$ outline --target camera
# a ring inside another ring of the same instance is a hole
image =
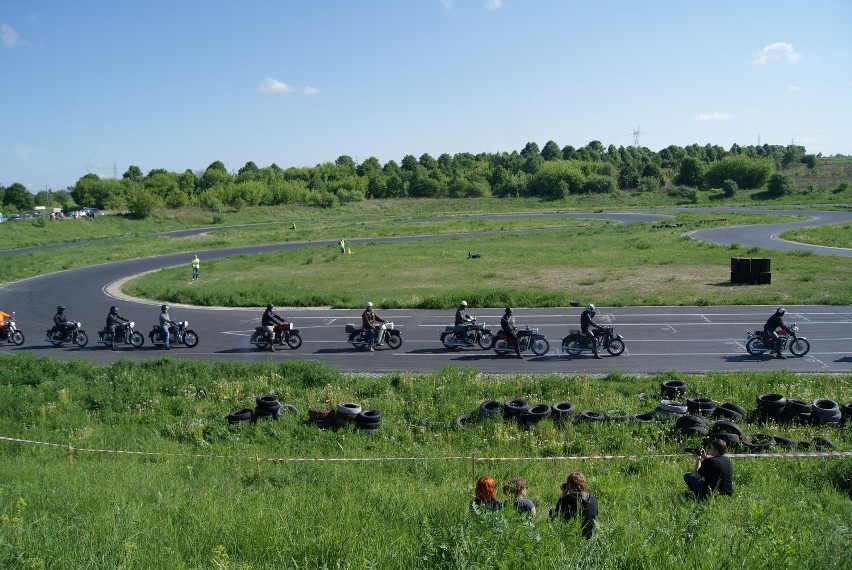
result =
[[[684,451],[686,453],[690,453],[694,455],[701,455],[705,452],[703,447],[699,447],[697,448],[685,448]]]

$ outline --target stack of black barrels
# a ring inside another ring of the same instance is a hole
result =
[[[771,284],[770,258],[731,258],[731,284],[755,284],[762,285]]]

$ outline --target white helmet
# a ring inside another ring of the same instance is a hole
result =
[[[596,309],[594,304],[590,303],[586,305],[586,310],[590,312],[594,312]]]
[[[460,306],[462,307],[466,307],[467,306],[467,302],[463,300],[460,302]]]
[[[370,308],[373,307],[373,303],[372,302],[368,302],[366,306],[366,308]]]

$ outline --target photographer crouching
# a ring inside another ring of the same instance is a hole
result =
[[[731,460],[724,456],[727,450],[727,444],[722,440],[716,439],[709,443],[707,451],[703,448],[689,450],[695,455],[695,466],[693,472],[684,473],[684,481],[698,500],[703,502],[712,492],[717,492],[722,495],[733,495],[733,489],[732,480],[733,472]]]

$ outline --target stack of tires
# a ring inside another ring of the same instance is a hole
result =
[[[785,409],[787,405],[787,398],[780,394],[769,393],[758,396],[756,401],[757,407],[758,421],[765,422],[769,420],[779,422],[783,422],[785,418]]]
[[[668,380],[661,383],[660,388],[660,392],[661,398],[669,400],[678,400],[685,396],[687,391],[687,386],[685,382],[678,380]]]
[[[708,420],[704,416],[689,414],[679,416],[676,420],[675,426],[681,435],[688,437],[693,436],[707,436],[708,432],[707,426]]]
[[[521,426],[527,429],[531,428],[543,420],[551,417],[552,413],[552,409],[550,405],[542,403],[537,403],[527,406],[526,410],[523,411],[518,418],[518,420]]]
[[[235,424],[243,422],[255,422],[259,420],[268,419],[278,420],[283,413],[298,414],[298,409],[289,404],[282,404],[274,394],[265,394],[257,396],[255,409],[246,408],[242,408],[234,410],[228,414],[227,418],[228,424]]]
[[[708,430],[707,437],[708,441],[719,439],[725,442],[729,448],[736,447],[741,443],[741,439],[745,433],[739,425],[731,421],[719,420],[714,423]]]
[[[816,425],[827,425],[835,427],[839,426],[841,422],[842,414],[840,407],[836,402],[828,399],[821,398],[814,401],[812,407],[812,422]]]
[[[576,410],[575,406],[570,402],[565,401],[554,403],[551,407],[551,418],[554,422],[559,423],[570,420],[575,413]]]
[[[705,397],[693,397],[686,400],[688,414],[691,414],[704,416],[708,416],[712,414],[716,407],[712,399]]]
[[[796,399],[788,398],[781,417],[781,421],[785,423],[812,423],[813,407],[811,403]]]
[[[653,413],[657,419],[664,420],[674,420],[687,413],[688,409],[685,403],[675,400],[661,400]]]
[[[361,406],[356,403],[348,402],[338,403],[336,407],[335,418],[335,424],[339,427],[353,424],[362,410]]]
[[[714,408],[711,414],[712,417],[737,422],[744,420],[747,413],[746,409],[732,402],[724,402]]]
[[[367,410],[362,410],[355,419],[355,424],[358,431],[363,434],[368,435],[376,434],[380,430],[383,414],[380,410],[372,409]]]

